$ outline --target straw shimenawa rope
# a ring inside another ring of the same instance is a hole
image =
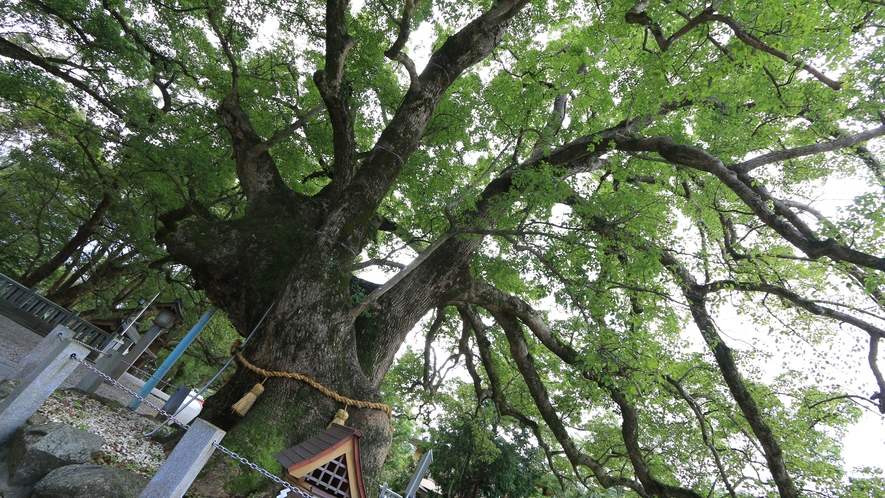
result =
[[[292,372],[270,371],[263,369],[252,364],[244,358],[241,352],[237,349],[235,353],[237,359],[242,365],[256,373],[267,378],[272,377],[280,377],[299,380],[304,382],[315,388],[325,395],[337,401],[346,405],[361,408],[375,409],[384,412],[390,419],[392,416],[392,408],[386,404],[356,400],[351,399],[340,395],[332,391],[310,378],[304,375]]]

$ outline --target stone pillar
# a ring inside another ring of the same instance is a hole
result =
[[[139,496],[139,498],[181,498],[191,485],[215,449],[214,444],[220,442],[226,432],[198,418],[191,424],[190,428],[176,446],[163,465]]]
[[[75,336],[74,332],[66,327],[58,325],[54,328],[49,335],[45,336],[38,345],[33,348],[19,363],[19,368],[12,377],[14,378],[23,379],[38,365],[60,344],[66,341],[70,341]]]
[[[89,352],[87,347],[73,342],[69,339],[58,339],[57,327],[52,333],[57,339],[51,343],[53,347],[43,354],[42,361],[30,367],[30,371],[26,373],[17,389],[0,403],[0,444],[6,443],[16,429],[23,424],[56,389],[64,382],[69,375],[79,364],[77,360],[70,358],[72,354],[81,359],[85,359]]]
[[[122,375],[127,372],[130,367],[148,348],[160,334],[166,330],[166,329],[154,324],[140,339],[138,342],[130,347],[129,351],[115,367],[112,371],[108,372],[109,376],[115,380],[119,380]]]
[[[127,348],[121,347],[95,364],[96,368],[100,371],[106,374],[114,380],[119,380],[154,341],[166,329],[160,326],[155,323],[144,336],[141,336],[137,343],[128,348],[128,353],[122,354]],[[102,384],[104,379],[94,373],[90,372],[83,379],[76,388],[88,393],[94,393]]]
[[[109,373],[115,366],[119,365],[123,356],[124,348],[118,349],[109,354],[104,354],[95,365],[96,369],[104,373]],[[82,379],[76,388],[87,393],[94,394],[103,383],[105,379],[90,370]],[[118,376],[115,380],[119,379]]]

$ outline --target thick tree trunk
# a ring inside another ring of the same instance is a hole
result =
[[[335,154],[333,181],[311,200],[288,189],[263,141],[240,104],[238,59],[219,33],[232,70],[232,88],[216,111],[231,135],[239,184],[248,200],[245,217],[226,222],[190,222],[164,238],[171,258],[189,267],[198,285],[224,311],[240,334],[246,337],[268,307],[274,306],[265,323],[243,351],[247,360],[264,369],[306,375],[340,395],[359,401],[380,401],[378,386],[406,334],[427,310],[434,308],[463,281],[464,265],[482,237],[448,242],[435,253],[435,261],[421,263],[408,280],[376,301],[371,322],[357,330],[350,289],[352,263],[376,228],[373,222],[378,208],[421,138],[430,117],[448,87],[465,70],[485,58],[501,38],[510,19],[524,8],[527,0],[500,1],[447,40],[433,55],[427,69],[414,81],[397,112],[365,159],[357,164],[353,124],[343,80],[344,61],[353,41],[347,31],[347,2],[329,1],[326,12],[326,65],[313,75],[332,123]],[[229,407],[263,378],[242,367],[206,404],[203,417],[228,431],[223,444],[256,459],[257,464],[274,473],[281,471],[272,454],[305,440],[325,428],[340,405],[301,381],[275,377],[265,381],[265,391],[247,415],[238,421]],[[389,421],[383,411],[351,408],[347,424],[362,431],[361,460],[366,488],[373,491],[391,440]],[[222,455],[216,456],[195,487],[209,496],[241,495],[280,488]]]
[[[242,418],[232,412],[231,405],[264,378],[241,367],[238,372],[218,394],[211,398],[205,415],[209,421],[227,429],[228,433],[222,444],[237,452],[255,459],[255,463],[276,475],[282,476],[281,467],[273,458],[274,454],[309,438],[322,431],[342,405],[302,381],[283,378],[271,378],[264,381],[265,390],[248,413]],[[309,315],[306,320],[291,319],[300,308],[291,300],[280,305],[281,311],[274,314],[267,326],[267,333],[257,336],[245,349],[244,354],[250,362],[265,369],[302,373],[339,394],[357,400],[380,401],[377,390],[372,388],[358,366],[353,347],[352,333],[331,324],[324,327],[311,327],[321,315],[302,310],[300,315]],[[386,414],[378,410],[351,408],[346,425],[362,430],[361,459],[367,487],[371,489],[377,485],[374,479],[386,457],[391,438],[389,421]],[[211,496],[243,496],[266,488],[273,483],[264,477],[251,472],[237,462],[219,453],[195,488]],[[215,486],[219,483],[228,483],[222,494]],[[239,474],[241,479],[231,480]]]
[[[351,266],[355,254],[338,244],[329,244],[316,229],[319,211],[307,199],[293,197],[273,204],[266,204],[233,222],[184,224],[168,243],[170,254],[193,269],[195,279],[227,314],[241,335],[247,336],[270,306],[274,305],[261,327],[243,349],[243,356],[255,366],[271,371],[303,374],[342,396],[355,400],[380,402],[380,394],[364,370],[372,371],[372,365],[361,365],[357,353],[356,331],[349,318]],[[264,381],[265,391],[243,418],[233,413],[230,407],[264,377],[241,366],[227,383],[207,401],[202,417],[228,431],[222,444],[236,452],[257,459],[255,463],[276,475],[283,475],[273,455],[322,431],[342,405],[302,381],[277,377]],[[196,489],[211,496],[244,496],[260,490],[279,489],[275,484],[224,455],[216,455],[196,485]],[[367,487],[371,489],[386,457],[391,438],[389,420],[382,410],[350,408],[347,424],[362,431],[361,460]]]

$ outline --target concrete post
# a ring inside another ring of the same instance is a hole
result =
[[[108,372],[109,376],[117,380],[123,375],[148,348],[160,334],[167,330],[153,323],[151,328],[142,336],[138,342],[129,348],[129,352],[124,356],[119,364],[110,372]]]
[[[103,355],[99,361],[95,364],[95,368],[103,373],[107,373],[120,363],[123,356],[124,347],[114,351],[110,354]],[[93,395],[103,383],[104,379],[90,370],[82,379],[76,388],[82,391]]]
[[[25,377],[38,365],[60,344],[66,341],[70,341],[75,335],[73,331],[63,326],[58,325],[54,328],[49,335],[45,336],[38,345],[33,348],[19,363],[19,367],[16,373],[11,377],[22,379]]]
[[[78,361],[71,358],[72,353],[81,359],[85,359],[90,350],[86,347],[68,340],[58,341],[39,363],[24,377],[18,388],[0,403],[0,445],[5,444],[16,429],[24,423],[54,391],[58,388],[75,368],[79,365]]]
[[[176,446],[156,475],[151,480],[138,498],[181,498],[191,485],[215,449],[214,444],[219,443],[224,436],[226,432],[198,418],[191,424],[190,428]]]
[[[121,347],[110,355],[105,357],[96,364],[96,368],[113,379],[118,380],[127,372],[130,367],[162,332],[166,329],[154,324],[139,340],[137,343],[128,348],[129,352],[124,355],[125,347]],[[90,372],[83,379],[77,388],[85,392],[94,393],[102,384],[104,379],[94,373]]]

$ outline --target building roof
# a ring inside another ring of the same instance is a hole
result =
[[[276,454],[275,457],[292,477],[301,478],[334,461],[342,462],[342,454],[346,463],[338,463],[342,466],[346,465],[348,481],[353,484],[352,488],[354,498],[366,498],[361,472],[361,467],[359,455],[359,439],[363,433],[356,429],[333,423],[329,428],[304,442]]]

